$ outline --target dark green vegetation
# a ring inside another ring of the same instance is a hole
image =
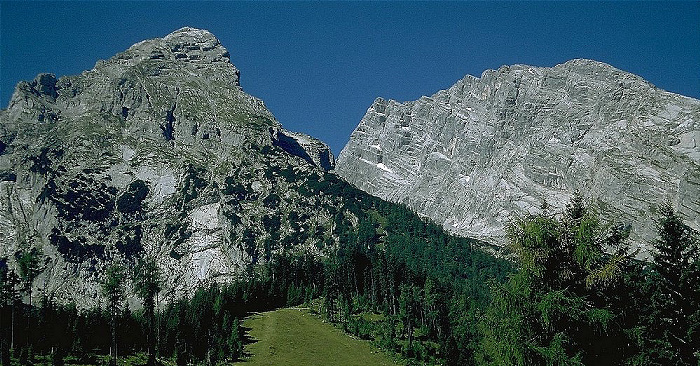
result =
[[[200,288],[188,299],[168,299],[168,305],[156,311],[153,296],[158,293],[159,277],[143,252],[138,252],[128,261],[118,261],[101,275],[105,309],[78,310],[73,306],[60,306],[46,296],[38,307],[21,306],[9,267],[3,261],[5,290],[17,300],[5,302],[1,322],[28,325],[15,327],[15,335],[2,338],[14,340],[14,344],[3,346],[3,355],[12,346],[15,357],[52,354],[61,360],[66,354],[89,363],[96,362],[96,355],[125,355],[141,351],[180,363],[193,362],[212,363],[223,360],[235,360],[241,356],[242,338],[239,320],[250,313],[298,304],[325,296],[323,311],[332,320],[346,326],[380,330],[390,326],[400,328],[397,322],[410,316],[403,309],[403,292],[414,281],[423,281],[428,277],[444,277],[441,291],[455,291],[457,287],[448,286],[449,278],[460,278],[459,290],[463,297],[473,295],[476,303],[485,304],[489,290],[480,284],[492,279],[503,279],[510,268],[509,263],[494,258],[477,249],[478,243],[470,240],[450,237],[437,226],[426,222],[405,208],[376,199],[354,188],[331,174],[317,175],[289,168],[270,172],[290,182],[308,179],[299,193],[308,197],[334,197],[341,205],[332,205],[325,200],[318,202],[332,214],[331,233],[322,226],[310,226],[308,215],[295,210],[262,216],[262,226],[267,234],[260,249],[259,233],[246,229],[239,238],[255,262],[259,253],[262,261],[247,268],[246,278],[223,286],[210,285]],[[252,190],[230,179],[221,190],[241,200],[251,199]],[[200,172],[193,169],[189,197],[199,196],[206,184],[199,180]],[[140,299],[144,309],[131,313],[123,300],[133,295]],[[271,194],[262,198],[266,207],[279,205],[280,197]],[[121,197],[138,198],[139,186],[132,186]],[[410,345],[427,343],[415,335],[411,331]],[[298,243],[315,242],[315,248],[299,250]],[[172,225],[172,236],[183,235],[181,226]],[[126,293],[128,279],[132,279],[135,294]],[[315,249],[325,248],[329,255],[319,256]],[[291,231],[281,234],[281,225],[289,225]],[[39,331],[46,328],[55,329],[56,334]],[[364,315],[390,314],[385,322],[383,316]],[[230,215],[232,221],[236,218],[235,209]],[[432,327],[441,327],[436,319]],[[133,206],[117,204],[117,208]]]
[[[54,364],[76,358],[87,364],[96,362],[98,354],[108,354],[113,342],[118,355],[146,352],[149,365],[159,360],[178,364],[231,362],[246,357],[243,346],[246,338],[240,320],[250,314],[289,305],[317,303],[319,313],[345,331],[415,363],[518,365],[697,365],[700,346],[700,268],[698,234],[686,227],[670,208],[661,208],[655,259],[650,263],[636,261],[625,243],[628,231],[624,226],[604,223],[576,197],[563,214],[527,217],[510,225],[508,250],[515,264],[486,254],[476,241],[453,237],[404,208],[366,195],[328,174],[323,180],[311,180],[306,188],[309,195],[332,195],[343,198],[344,210],[337,213],[333,229],[340,243],[326,258],[300,251],[284,251],[247,270],[250,278],[225,285],[210,285],[199,288],[190,298],[172,301],[158,309],[154,300],[160,285],[156,266],[146,257],[141,257],[133,268],[110,268],[103,281],[103,292],[109,300],[107,310],[82,310],[54,304],[49,298],[42,298],[38,307],[20,304],[18,288],[24,290],[40,253],[17,253],[23,269],[19,276],[0,263],[2,286],[2,365],[9,365],[9,348],[20,363],[30,362],[35,355],[53,355]],[[130,312],[123,302],[123,274],[134,270],[136,295],[142,300],[143,310]],[[265,217],[265,228],[273,233],[280,227],[279,217]],[[293,228],[301,218],[293,211],[287,219]],[[296,235],[315,235],[309,230],[298,230]],[[317,245],[324,245],[321,234]]]
[[[659,238],[654,244],[656,252],[653,263],[636,262],[625,244],[627,230],[624,226],[602,224],[594,213],[584,207],[579,198],[574,198],[561,218],[543,215],[527,218],[510,226],[509,241],[519,267],[518,272],[510,275],[507,282],[492,286],[492,301],[478,323],[480,338],[475,360],[479,364],[512,365],[697,365],[700,354],[700,259],[698,255],[698,234],[693,232],[667,207],[662,208],[659,226]]]

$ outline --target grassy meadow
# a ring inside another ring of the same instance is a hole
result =
[[[341,366],[346,365],[399,365],[386,354],[373,346],[369,342],[353,338],[304,309],[286,308],[273,311],[256,314],[245,320],[243,326],[250,329],[248,333],[254,342],[245,346],[245,353],[249,356],[245,361],[237,364],[250,366],[265,365],[292,365],[296,366],[329,364]]]

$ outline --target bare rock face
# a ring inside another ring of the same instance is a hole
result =
[[[290,131],[283,129],[275,129],[271,128],[271,134],[275,145],[280,147],[287,152],[291,154],[302,158],[310,163],[327,171],[332,170],[335,166],[335,159],[328,145],[319,140],[307,135]]]
[[[131,269],[140,256],[149,255],[156,258],[166,280],[161,298],[176,298],[192,291],[197,285],[214,281],[223,282],[246,276],[257,263],[264,263],[280,252],[300,250],[323,254],[319,240],[330,243],[335,239],[327,231],[334,214],[332,197],[314,197],[299,189],[308,177],[320,181],[335,162],[326,145],[306,135],[285,131],[260,100],[241,91],[238,69],[229,62],[229,53],[212,34],[204,30],[184,28],[158,39],[146,40],[78,75],[60,78],[42,73],[35,80],[18,84],[7,109],[0,112],[0,263],[16,269],[16,257],[34,249],[40,253],[40,274],[34,282],[34,294],[41,292],[64,302],[73,301],[83,308],[100,303],[99,282],[107,264],[117,262]],[[289,143],[285,139],[296,142],[296,150],[290,152]]]
[[[405,204],[441,224],[451,232],[499,243],[504,242],[504,225],[516,216],[540,212],[544,206],[561,211],[576,189],[604,215],[632,225],[632,239],[645,250],[655,237],[656,228],[654,220],[659,203],[670,202],[691,227],[700,229],[700,101],[661,90],[640,78],[599,62],[578,59],[548,69],[515,64],[484,72],[480,78],[467,76],[448,89],[415,101],[402,103],[378,98],[371,106],[339,156],[336,172],[363,190],[378,197]]]

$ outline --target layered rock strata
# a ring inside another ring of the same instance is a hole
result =
[[[606,217],[632,225],[632,240],[647,251],[656,231],[655,219],[658,205],[669,202],[692,228],[700,229],[700,101],[661,90],[639,77],[596,61],[577,59],[549,68],[514,65],[486,71],[479,77],[467,76],[448,89],[416,101],[400,102],[378,98],[370,107],[339,156],[336,172],[360,188],[381,198],[405,204],[458,234],[503,244],[506,225],[516,217],[539,212],[545,207],[554,212],[562,210],[574,191],[578,191]]]

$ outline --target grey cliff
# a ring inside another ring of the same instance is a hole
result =
[[[448,89],[405,103],[378,98],[370,107],[339,156],[336,172],[360,188],[381,198],[403,203],[439,223],[451,232],[503,244],[506,224],[515,217],[541,212],[544,206],[553,212],[561,211],[576,189],[606,218],[614,218],[632,226],[632,242],[642,247],[642,255],[648,254],[648,245],[656,236],[655,214],[659,204],[669,202],[692,228],[700,229],[700,101],[661,90],[639,77],[596,61],[577,59],[549,68],[514,65],[486,71],[478,78],[468,75]]]
[[[264,263],[283,251],[306,251],[323,256],[322,241],[332,244],[335,239],[329,230],[334,212],[321,208],[335,206],[330,197],[310,197],[297,191],[307,177],[319,180],[334,166],[334,158],[325,144],[311,137],[285,130],[260,100],[244,92],[239,85],[239,70],[230,63],[228,50],[208,31],[185,27],[159,39],[146,40],[76,76],[56,78],[48,74],[39,75],[35,80],[18,84],[7,109],[0,112],[0,259],[15,269],[18,255],[34,249],[40,253],[40,274],[33,283],[34,295],[42,294],[83,307],[95,306],[104,301],[98,287],[106,266],[117,261],[131,270],[135,261],[146,254],[155,257],[166,281],[160,298],[169,299],[189,294],[199,283],[224,282],[248,276],[258,263]]]

